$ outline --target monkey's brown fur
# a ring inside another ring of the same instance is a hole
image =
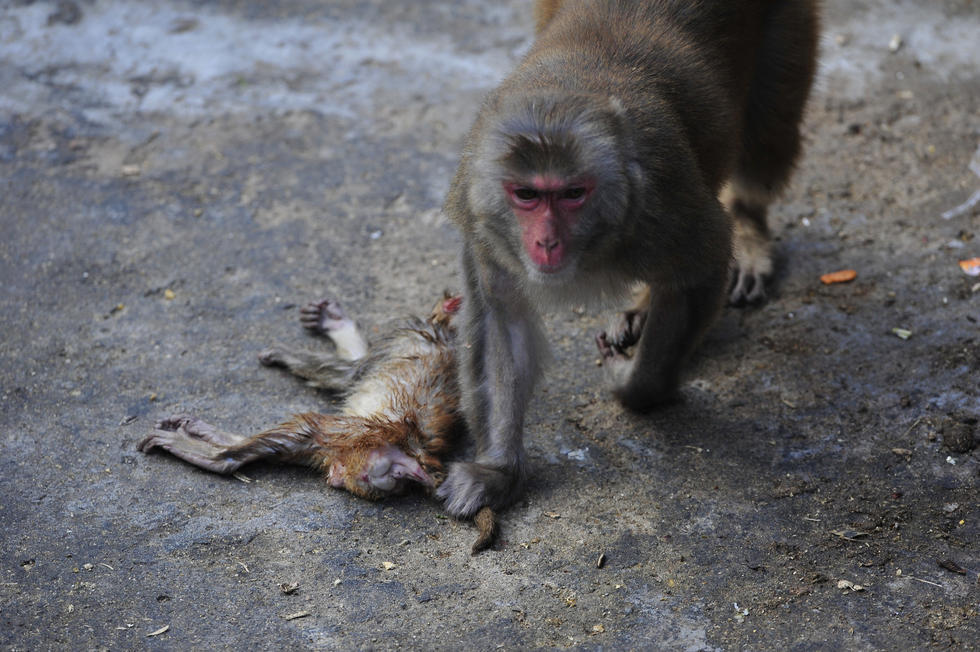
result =
[[[643,300],[596,340],[616,398],[629,407],[643,412],[676,399],[682,366],[724,304],[762,301],[772,268],[766,214],[769,203],[787,183],[800,150],[800,123],[816,65],[817,0],[539,0],[536,4],[537,39],[518,67],[489,95],[475,121],[445,203],[445,211],[462,232],[466,304],[460,327],[460,401],[478,448],[474,461],[454,463],[438,492],[451,514],[469,516],[485,505],[501,509],[521,494],[528,473],[523,443],[523,417],[548,353],[539,313],[549,307],[585,303],[599,306],[623,300],[637,283],[648,288]]]
[[[432,490],[443,480],[442,458],[456,441],[461,428],[455,367],[455,331],[451,320],[459,308],[460,298],[445,296],[426,320],[409,318],[380,341],[371,353],[361,346],[362,336],[336,303],[326,301],[310,304],[303,309],[303,324],[314,333],[327,335],[336,343],[336,351],[320,352],[293,351],[277,345],[259,356],[264,364],[284,367],[318,387],[330,390],[345,398],[341,414],[301,413],[280,425],[249,437],[224,432],[190,415],[177,415],[159,422],[155,430],[138,445],[144,453],[158,447],[203,469],[225,474],[232,473],[246,463],[262,459],[309,465],[324,470],[331,485],[369,499],[378,499],[404,489],[410,481]],[[480,535],[473,553],[491,546],[497,530],[495,516],[488,511],[476,522]]]

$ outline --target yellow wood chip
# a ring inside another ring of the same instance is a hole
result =
[[[154,637],[163,634],[169,630],[169,625],[165,625],[159,629],[146,635],[149,637]]]
[[[853,280],[857,277],[857,273],[855,270],[847,269],[825,274],[820,277],[821,282],[825,284],[845,283]]]

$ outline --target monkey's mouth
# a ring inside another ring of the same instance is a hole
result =
[[[541,263],[534,263],[535,270],[547,275],[557,274],[564,269],[565,265],[564,261],[555,264]]]

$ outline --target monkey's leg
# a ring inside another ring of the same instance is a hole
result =
[[[647,411],[661,404],[675,400],[682,365],[711,323],[720,308],[725,286],[725,276],[719,273],[711,283],[684,291],[652,290],[650,294],[650,304],[632,357],[628,355],[621,336],[609,336],[604,332],[597,335],[596,342],[612,381],[614,394],[626,406],[637,411]],[[629,330],[626,337],[627,343],[635,337],[636,332]]]
[[[318,448],[302,414],[286,423],[253,436],[248,437],[219,430],[212,425],[190,415],[176,415],[158,422],[155,430],[138,444],[138,449],[144,453],[158,447],[185,461],[207,470],[222,474],[232,473],[245,464],[260,459],[264,459],[315,464],[314,453]]]
[[[260,353],[259,360],[263,365],[284,367],[293,374],[306,379],[311,386],[332,391],[341,392],[348,389],[357,373],[359,361],[366,356],[368,349],[366,340],[354,321],[347,316],[337,301],[325,300],[308,304],[301,309],[301,324],[313,333],[329,337],[335,345],[336,351],[316,352],[293,349],[278,344]]]
[[[802,0],[798,2],[771,3],[745,114],[740,152],[732,182],[722,193],[721,199],[734,218],[734,253],[735,265],[729,299],[732,304],[765,300],[765,282],[772,272],[767,215],[768,205],[787,183],[801,148],[800,125],[815,69],[818,28],[814,0]]]
[[[458,462],[451,465],[446,479],[437,490],[437,495],[444,500],[447,511],[458,517],[470,517],[484,505],[499,510],[513,502],[523,490],[526,479],[526,464],[523,443],[523,425],[526,408],[546,351],[537,318],[511,276],[488,262],[477,264],[470,249],[465,247],[463,259],[466,286],[459,350],[459,375],[462,406],[469,428],[477,443],[477,458],[471,462]]]

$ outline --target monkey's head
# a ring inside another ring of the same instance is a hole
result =
[[[399,447],[391,444],[385,445],[348,455],[339,455],[333,460],[328,469],[328,481],[331,486],[346,489],[356,495],[371,499],[377,499],[389,494],[400,492],[413,482],[428,488],[435,487],[435,481],[422,467],[419,462]]]
[[[591,258],[609,257],[606,248],[622,237],[622,225],[639,169],[632,159],[621,105],[615,99],[562,94],[558,96],[519,97],[501,102],[495,118],[486,117],[482,136],[474,145],[473,174],[467,199],[476,218],[475,232],[501,264],[515,272],[523,271],[530,280],[540,283],[567,283],[579,272],[587,272]]]

